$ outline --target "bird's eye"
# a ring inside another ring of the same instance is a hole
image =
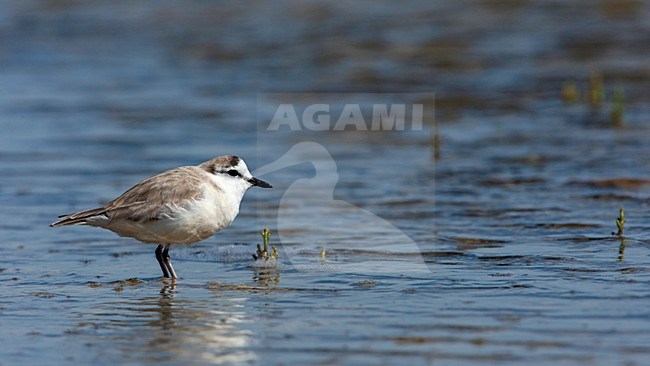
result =
[[[232,169],[228,171],[227,170],[227,174],[229,174],[229,175],[234,177],[236,176],[240,176],[240,173],[236,170]]]

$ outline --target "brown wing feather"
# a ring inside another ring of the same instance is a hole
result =
[[[142,222],[158,220],[168,213],[168,207],[176,205],[181,206],[190,200],[199,199],[202,193],[202,186],[205,172],[197,167],[188,166],[170,170],[144,180],[138,183],[117,198],[111,201],[102,207],[62,216],[62,220],[55,222],[50,226],[61,226],[87,223],[87,219],[103,214],[112,220],[128,220]]]
[[[159,219],[168,212],[169,206],[182,205],[190,200],[199,199],[202,194],[202,186],[204,182],[203,172],[195,167],[179,167],[165,172],[153,177],[144,180],[132,187],[119,197],[104,206],[110,219],[124,219],[141,222]]]

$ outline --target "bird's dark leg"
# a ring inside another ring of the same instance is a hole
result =
[[[155,252],[156,258],[160,266],[163,273],[163,277],[167,278],[170,277],[166,266],[164,261],[164,257],[163,253],[165,253],[163,250],[163,245],[161,244],[156,248]],[[167,250],[167,248],[165,245],[165,250]]]
[[[171,278],[178,278],[173,268],[169,254],[169,245],[165,245],[164,249],[162,253],[162,256],[164,263],[169,271]]]

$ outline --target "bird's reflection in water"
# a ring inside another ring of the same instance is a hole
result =
[[[157,301],[158,305],[159,319],[149,323],[150,325],[160,327],[161,330],[168,330],[173,328],[174,311],[173,306],[174,291],[176,284],[175,278],[171,280],[163,279],[163,286],[160,292],[160,296]],[[166,339],[164,343],[169,342]]]
[[[243,303],[248,299],[243,297],[229,297],[222,293],[216,298],[209,293],[198,293],[196,288],[182,286],[173,280],[164,280],[159,297],[131,298],[121,314],[118,322],[124,332],[114,335],[121,344],[120,353],[130,359],[164,362],[200,364],[233,363],[254,363],[257,359],[256,353],[250,351],[253,340],[251,332],[242,328],[242,324],[248,322]]]
[[[160,289],[161,299],[168,298],[173,298],[176,285],[176,279],[174,278],[162,278],[161,281],[163,282],[163,286],[161,290]]]

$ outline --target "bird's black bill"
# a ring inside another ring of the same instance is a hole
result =
[[[264,181],[257,178],[252,178],[248,180],[253,186],[255,186],[263,188],[274,188],[270,184]]]

